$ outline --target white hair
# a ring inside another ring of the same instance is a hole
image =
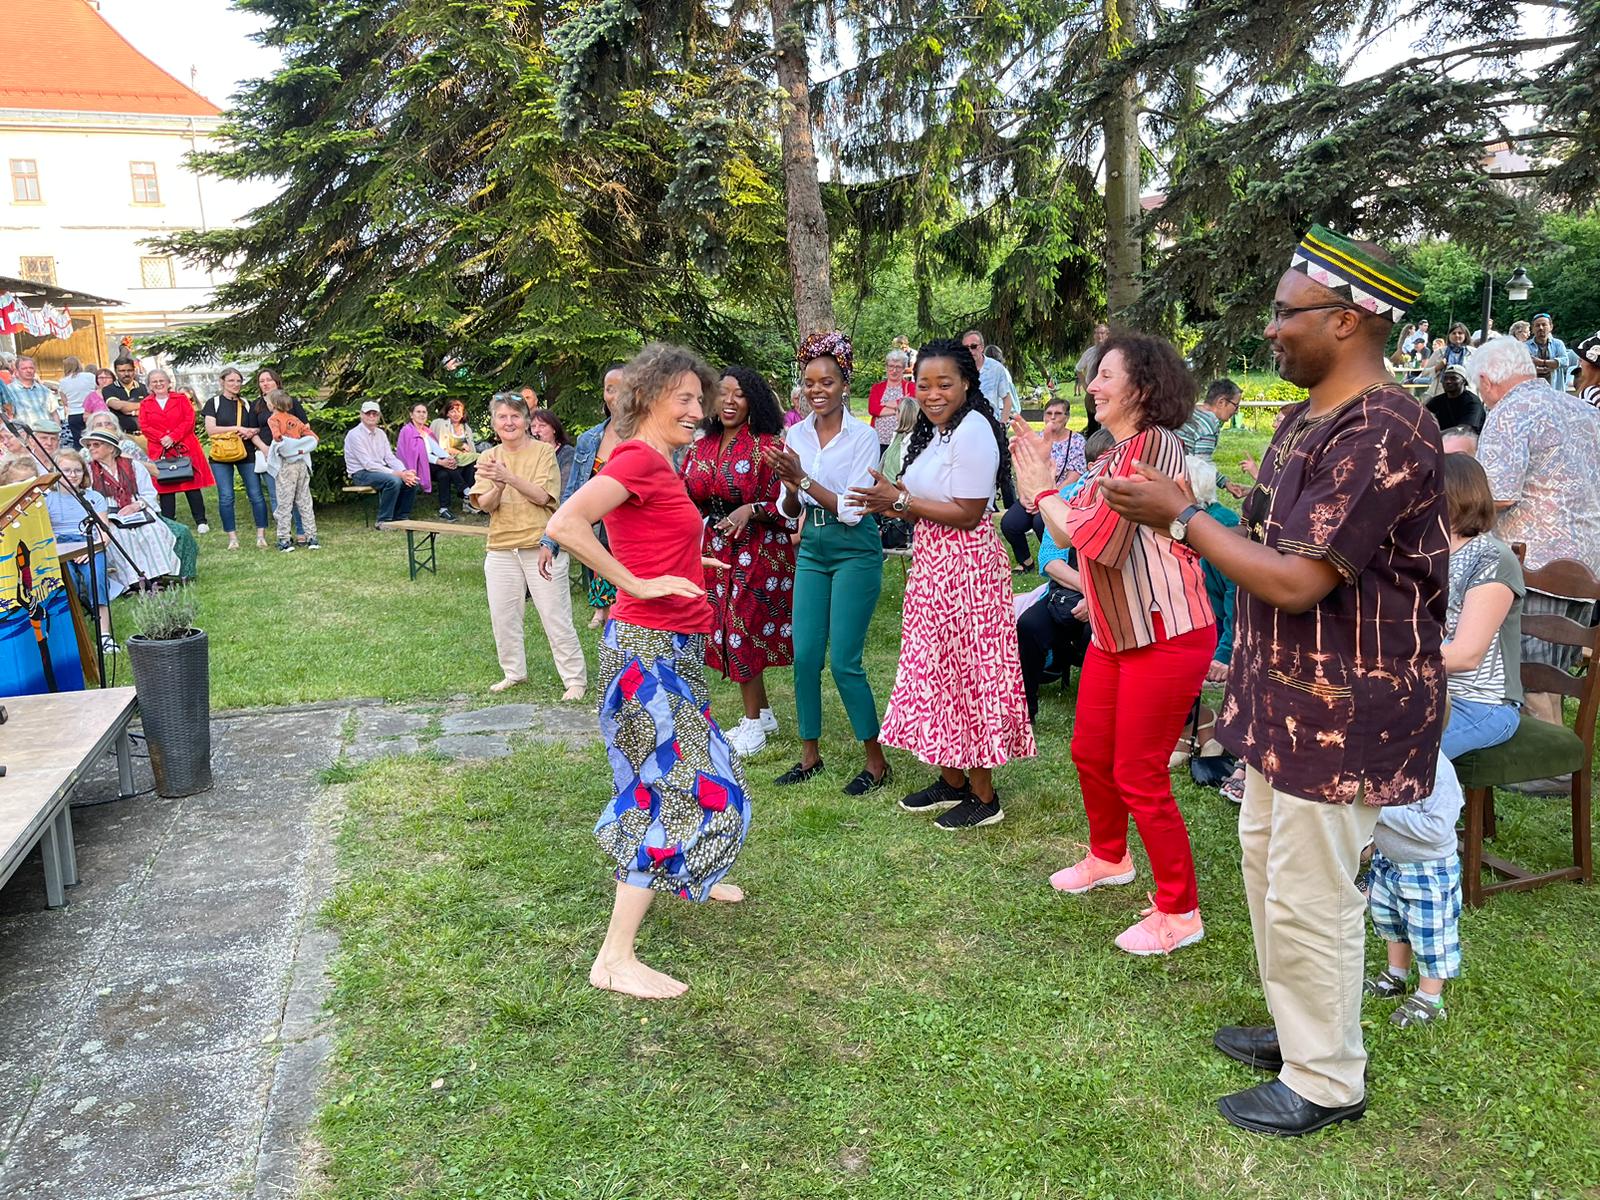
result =
[[[1212,460],[1189,454],[1185,459],[1185,468],[1190,488],[1197,503],[1203,507],[1208,507],[1218,501],[1216,464]]]
[[[909,356],[906,352],[897,349],[890,352],[886,357],[886,363],[891,364],[896,364],[905,367],[909,365]]]
[[[1497,336],[1488,340],[1475,350],[1468,365],[1475,375],[1480,390],[1485,380],[1498,386],[1516,380],[1536,377],[1536,372],[1530,353],[1524,343],[1508,336]]]
[[[166,379],[169,389],[173,386],[174,381],[170,373],[165,369],[158,366],[150,369],[146,374],[146,383],[147,385],[158,375]]]

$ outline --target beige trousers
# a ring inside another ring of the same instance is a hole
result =
[[[1361,850],[1372,838],[1379,810],[1362,804],[1328,804],[1275,790],[1253,766],[1248,769],[1239,826],[1243,874],[1260,976],[1285,1060],[1280,1080],[1305,1100],[1334,1108],[1357,1103],[1363,1096],[1366,1057],[1360,1023],[1364,969],[1365,899],[1355,885]]]
[[[573,620],[569,573],[570,561],[565,553],[555,556],[549,581],[538,571],[538,546],[514,550],[488,550],[484,561],[490,619],[500,665],[506,678],[521,680],[527,677],[524,625],[526,596],[531,595],[559,674],[565,687],[586,686],[585,660]]]

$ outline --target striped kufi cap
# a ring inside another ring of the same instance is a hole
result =
[[[1421,295],[1424,280],[1396,264],[1381,261],[1352,240],[1314,224],[1295,249],[1291,267],[1366,311],[1397,323]]]

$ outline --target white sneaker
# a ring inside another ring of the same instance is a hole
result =
[[[204,522],[197,523],[196,530],[198,534],[206,534],[210,532],[210,528],[208,524]]]
[[[758,720],[753,721],[748,718],[742,718],[738,726],[728,734],[728,740],[731,748],[741,757],[750,757],[764,749],[766,744],[766,734]]]
[[[763,708],[757,722],[765,734],[776,734],[779,730],[779,724],[770,708]]]

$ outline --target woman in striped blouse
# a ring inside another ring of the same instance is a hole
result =
[[[1049,451],[1025,426],[1016,426],[1013,453],[1019,495],[1031,498],[1057,543],[1075,547],[1093,636],[1080,675],[1072,750],[1088,819],[1091,846],[1083,860],[1052,875],[1052,886],[1071,894],[1132,882],[1136,873],[1126,845],[1131,815],[1150,859],[1157,889],[1141,920],[1116,937],[1118,947],[1132,954],[1164,954],[1203,937],[1190,841],[1171,788],[1167,759],[1199,690],[1216,644],[1215,623],[1201,562],[1181,541],[1191,508],[1165,533],[1131,523],[1105,504],[1097,482],[1110,477],[1137,477],[1141,462],[1175,478],[1184,478],[1184,447],[1175,433],[1194,407],[1195,385],[1181,358],[1168,342],[1144,335],[1119,335],[1106,342],[1089,389],[1099,421],[1118,441],[1086,474],[1086,485],[1065,503],[1053,485]]]

